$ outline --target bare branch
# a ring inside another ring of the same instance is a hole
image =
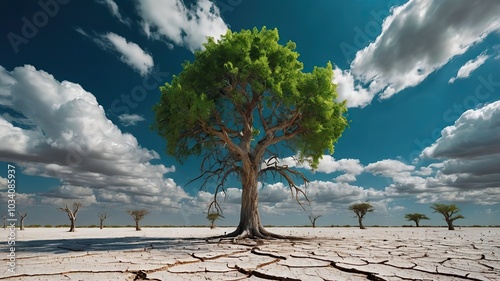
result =
[[[305,209],[299,199],[299,193],[305,198],[307,202],[310,202],[304,190],[297,186],[292,178],[293,177],[299,178],[303,181],[306,186],[309,181],[302,172],[290,169],[287,165],[279,166],[278,161],[272,162],[273,166],[269,166],[259,171],[259,176],[262,176],[268,173],[272,173],[274,178],[278,175],[284,178],[287,182],[290,188],[291,194],[292,196],[303,209]]]
[[[25,218],[26,217],[28,213],[26,212],[18,212],[18,214],[21,220]]]
[[[103,221],[104,220],[107,218],[108,218],[108,214],[104,213],[99,213],[98,216],[100,219],[101,220]]]
[[[138,210],[128,210],[127,213],[132,216],[133,220],[137,222],[141,220],[148,214],[149,214],[149,211],[145,209],[140,209]]]

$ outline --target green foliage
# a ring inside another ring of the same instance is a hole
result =
[[[451,204],[449,205],[436,203],[429,207],[435,211],[433,212],[436,212],[442,214],[447,222],[452,222],[458,219],[461,219],[466,218],[457,212],[460,212],[460,210],[455,204]]]
[[[410,214],[406,214],[405,217],[408,221],[415,221],[417,228],[419,225],[420,220],[429,220],[429,219],[425,214],[415,213],[408,213]]]
[[[215,221],[221,219],[225,217],[218,213],[208,213],[206,217],[208,221],[209,220],[213,225]]]
[[[224,218],[221,214],[217,213],[208,213],[206,217],[210,222],[213,222],[219,219]]]
[[[206,217],[210,222],[211,224],[211,228],[214,228],[215,226],[215,221],[219,219],[224,218],[225,217],[221,214],[217,212],[209,212]]]
[[[260,30],[256,29],[237,32],[229,31],[217,42],[209,38],[202,51],[197,51],[193,62],[186,61],[180,74],[160,88],[162,95],[159,103],[154,106],[155,120],[153,127],[167,142],[166,152],[181,161],[192,155],[196,156],[213,151],[216,147],[227,145],[228,150],[234,152],[240,147],[250,153],[254,152],[255,159],[260,161],[264,156],[265,147],[282,142],[292,151],[299,154],[302,160],[309,161],[312,167],[316,167],[325,150],[332,154],[334,150],[334,144],[341,135],[348,123],[344,115],[346,111],[345,103],[336,103],[337,94],[332,83],[333,72],[331,62],[324,67],[315,67],[311,73],[302,72],[303,64],[298,61],[299,54],[295,50],[296,44],[290,41],[285,45],[280,45],[278,31],[264,28]]]
[[[354,212],[358,218],[362,218],[369,212],[373,212],[374,210],[372,205],[368,203],[364,202],[366,203],[361,203],[353,204],[348,207],[348,209]]]
[[[429,220],[429,218],[424,214],[416,213],[412,213],[410,214],[406,214],[405,217],[408,221],[416,221],[425,220]]]

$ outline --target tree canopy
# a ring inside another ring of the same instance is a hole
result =
[[[354,212],[358,218],[362,218],[369,212],[373,212],[374,210],[372,205],[368,203],[357,203],[349,206],[348,209]]]
[[[373,212],[374,210],[373,206],[370,204],[366,202],[362,203],[359,203],[353,204],[348,207],[349,210],[353,211],[356,215],[357,216],[360,229],[365,229],[364,225],[363,225],[362,221],[365,215],[369,212]]]
[[[179,160],[185,160],[187,156],[209,152],[222,142],[234,154],[244,154],[243,149],[237,145],[251,145],[255,148],[254,152],[263,155],[267,146],[283,141],[315,167],[326,149],[333,154],[334,145],[347,124],[347,119],[342,115],[346,112],[345,103],[336,103],[335,86],[332,82],[333,72],[330,62],[325,68],[315,67],[312,73],[302,73],[303,65],[297,59],[299,55],[295,50],[296,44],[290,41],[284,46],[279,44],[278,31],[264,28],[260,31],[256,28],[252,30],[243,30],[238,33],[230,31],[217,43],[211,37],[204,46],[205,50],[196,52],[194,62],[185,62],[181,73],[160,88],[162,93],[160,103],[155,106],[156,120],[154,127],[167,141],[167,152]]]
[[[408,213],[410,214],[406,214],[405,217],[408,221],[415,221],[417,228],[419,225],[420,220],[429,220],[429,219],[425,214],[415,213]]]
[[[209,212],[206,217],[211,223],[211,228],[213,229],[215,226],[215,221],[219,219],[224,218],[220,213],[214,212]]]
[[[454,230],[454,227],[453,222],[458,219],[461,219],[466,218],[457,212],[460,212],[460,209],[454,204],[446,205],[446,204],[435,203],[430,208],[434,210],[434,211],[443,215],[446,222],[447,222],[449,230]]]
[[[306,179],[301,173],[279,163],[278,158],[297,154],[299,161],[308,161],[313,168],[317,167],[319,160],[325,152],[334,153],[334,145],[347,125],[345,102],[336,103],[337,95],[332,81],[333,75],[332,64],[327,62],[326,67],[316,67],[309,73],[303,72],[303,64],[298,60],[299,54],[295,51],[296,45],[290,41],[284,45],[280,44],[277,29],[269,30],[264,27],[260,30],[256,29],[237,32],[229,31],[217,41],[210,37],[203,50],[195,52],[194,62],[186,61],[180,74],[160,88],[162,94],[159,103],[154,106],[155,120],[153,127],[167,142],[166,153],[183,162],[190,156],[202,157],[200,178],[211,179],[217,182],[215,194],[224,189],[227,178],[235,174],[242,183],[243,197],[251,198],[252,206],[242,206],[242,211],[256,208],[253,203],[257,201],[257,179],[269,174],[282,176],[296,195],[305,194],[295,183],[293,178]],[[259,215],[253,211],[253,217]],[[217,202],[216,196],[213,203]]]
[[[136,209],[132,210],[127,210],[127,213],[132,217],[135,222],[136,226],[136,230],[139,231],[141,230],[139,223],[144,217],[150,213],[148,210],[144,209]]]
[[[128,210],[127,213],[132,216],[133,220],[137,222],[138,221],[142,220],[148,213],[149,215],[149,211],[145,209],[137,209],[133,210]]]

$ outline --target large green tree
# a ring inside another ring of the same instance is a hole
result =
[[[298,59],[299,55],[295,50],[295,43],[280,44],[277,29],[269,30],[264,27],[260,30],[256,29],[237,32],[228,31],[218,42],[209,37],[203,51],[197,51],[193,62],[185,62],[181,73],[159,89],[162,93],[160,101],[154,108],[156,118],[153,127],[167,142],[166,152],[182,162],[190,156],[202,157],[200,178],[204,179],[203,187],[211,179],[217,183],[214,199],[208,210],[215,208],[221,211],[217,201],[217,193],[224,190],[229,177],[234,174],[242,184],[242,194],[240,222],[236,230],[226,236],[242,238],[246,237],[263,238],[280,237],[265,230],[262,226],[258,209],[258,180],[266,176],[281,176],[288,184],[294,197],[306,194],[296,183],[297,179],[307,181],[303,174],[279,163],[278,159],[293,154],[298,156],[298,161],[308,161],[313,168],[317,167],[319,160],[325,152],[333,153],[334,145],[347,125],[345,101],[337,104],[335,86],[332,82],[333,73],[331,64],[327,63],[326,67],[316,67],[310,72],[303,72],[303,65]]]
[[[465,217],[460,214],[457,213],[461,211],[460,210],[455,204],[450,204],[450,205],[435,203],[430,208],[434,210],[434,211],[443,215],[446,222],[449,230],[454,230],[454,227],[453,222],[458,219],[462,219]]]

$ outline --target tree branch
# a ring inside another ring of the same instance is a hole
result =
[[[299,194],[303,195],[307,202],[309,202],[309,200],[304,190],[303,190],[296,185],[292,177],[300,178],[306,185],[310,181],[305,177],[303,173],[299,172],[300,171],[291,170],[287,165],[279,166],[275,160],[274,166],[269,166],[259,171],[259,176],[262,176],[268,173],[272,173],[275,178],[277,174],[278,175],[284,178],[287,182],[290,188],[292,198],[294,198],[300,206],[304,209],[303,205],[299,200]]]

